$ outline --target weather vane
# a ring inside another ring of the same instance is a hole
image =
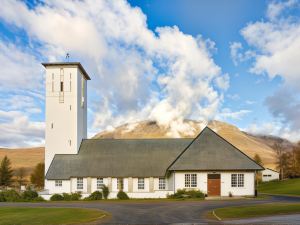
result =
[[[67,52],[66,57],[66,58],[69,63],[70,54],[68,53]]]

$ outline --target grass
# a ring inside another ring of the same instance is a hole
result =
[[[259,184],[258,188],[258,192],[262,193],[275,194],[289,195],[300,196],[300,178],[296,178],[298,179],[291,179],[280,181],[274,181],[266,182]]]
[[[300,213],[300,203],[267,203],[269,204],[265,204],[246,206],[242,206],[228,207],[215,209],[214,212],[220,219],[236,219],[247,218],[256,217],[267,216],[285,214],[295,214]],[[217,219],[213,216],[213,212],[209,212],[207,217]]]
[[[0,224],[4,224],[7,225],[11,224],[18,225],[29,224],[33,225],[60,224],[86,223],[100,219],[105,215],[109,215],[104,212],[99,210],[84,209],[74,208],[37,208],[25,207],[27,208],[21,207],[0,207]]]

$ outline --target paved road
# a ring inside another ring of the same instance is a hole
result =
[[[160,201],[144,202],[142,201],[132,202],[76,202],[68,203],[64,202],[60,203],[53,203],[49,202],[45,203],[0,203],[0,207],[7,206],[45,207],[68,207],[91,208],[101,209],[112,214],[112,218],[105,223],[116,224],[191,224],[199,224],[216,223],[216,221],[210,221],[205,218],[205,213],[210,210],[221,207],[268,203],[285,202],[300,202],[300,198],[276,196],[273,196],[267,199],[261,200],[246,199],[242,200],[232,200],[222,201],[218,200],[200,201]],[[259,220],[250,221],[251,224],[258,223],[265,223],[266,221],[257,219]],[[285,221],[289,221],[285,216]],[[298,217],[296,221],[300,221]]]

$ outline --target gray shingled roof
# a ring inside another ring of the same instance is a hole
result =
[[[61,155],[55,155],[53,160],[46,175],[46,179],[68,179],[71,177],[161,177],[165,176],[166,170],[169,166],[183,150],[193,139],[117,139],[91,139],[87,140],[83,140],[78,155],[69,155],[65,154]]]
[[[169,169],[170,171],[181,170],[202,170],[206,171],[229,170],[260,170],[264,169],[239,150],[209,128],[205,128],[195,139],[95,139],[83,140],[78,154],[74,155],[55,155],[53,160],[46,175],[46,179],[68,179],[71,177],[163,177]]]
[[[217,171],[224,170],[228,171],[231,170],[260,170],[265,169],[259,165],[238,149],[216,133],[209,128],[207,126],[193,141],[178,157],[171,165],[168,169],[176,171],[181,170],[213,170]]]

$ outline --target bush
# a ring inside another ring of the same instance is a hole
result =
[[[190,190],[182,189],[178,189],[176,193],[173,194],[168,196],[168,198],[175,199],[193,198],[205,199],[204,198],[205,196],[201,191],[197,190]]]
[[[90,195],[90,196],[85,199],[87,200],[101,200],[102,198],[102,193],[100,191],[96,191],[94,192]]]
[[[42,202],[40,201],[45,201],[45,199],[43,197],[39,196],[34,199],[33,200],[33,201]]]
[[[119,191],[117,195],[117,198],[121,200],[125,200],[129,199],[128,195],[123,191]]]
[[[38,197],[38,193],[35,191],[29,190],[27,190],[23,192],[22,195],[22,199],[25,200],[31,201],[32,200],[36,199]]]
[[[69,194],[67,193],[63,193],[62,196],[63,196],[63,200],[68,201],[75,201],[80,200],[81,196],[81,194],[79,193],[73,193]]]
[[[21,201],[21,197],[19,193],[17,191],[13,190],[7,190],[2,192],[5,200],[7,202],[14,202]]]
[[[5,202],[6,200],[3,192],[0,192],[0,202]]]
[[[104,199],[107,199],[109,194],[109,188],[105,185],[103,185],[102,190],[102,192]]]
[[[55,194],[51,196],[50,200],[53,201],[60,201],[64,200],[64,197],[62,195],[58,194]]]

